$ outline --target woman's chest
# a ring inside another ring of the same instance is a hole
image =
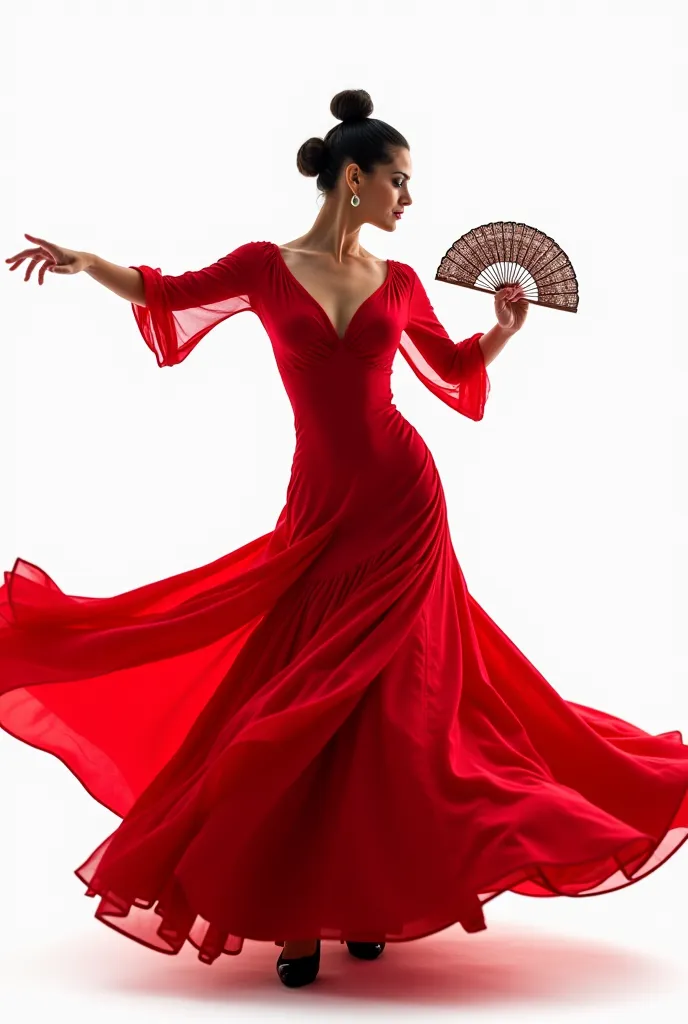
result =
[[[292,366],[306,366],[342,351],[358,356],[367,364],[386,369],[390,369],[408,314],[409,286],[400,266],[391,260],[381,264],[383,277],[367,278],[367,292],[363,278],[354,279],[341,272],[338,282],[326,277],[298,279],[286,264],[275,245],[275,259],[261,289],[258,313],[271,340],[278,362]]]
[[[347,263],[337,263],[329,257],[303,254],[278,245],[280,256],[286,271],[297,289],[321,309],[339,339],[343,340],[358,310],[382,289],[391,271],[390,262],[373,258],[352,260]]]

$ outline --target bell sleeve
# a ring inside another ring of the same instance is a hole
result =
[[[490,386],[483,354],[479,341],[484,332],[479,332],[459,342],[453,342],[436,315],[420,278],[412,270],[412,283],[407,324],[402,332],[400,347],[403,356],[415,374],[429,390],[454,410],[473,420],[482,420]]]
[[[260,277],[260,243],[250,242],[240,246],[207,267],[177,275],[162,275],[159,269],[144,265],[131,267],[140,271],[143,277],[145,305],[132,304],[133,313],[141,335],[156,357],[158,366],[171,366],[182,362],[209,331],[219,323],[238,312],[252,310],[251,298],[258,285]]]

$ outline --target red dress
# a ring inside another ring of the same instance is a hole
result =
[[[341,339],[323,309],[293,275],[274,242],[245,243],[207,269],[171,277],[143,266],[147,307],[132,306],[139,329],[161,367],[180,363],[211,328],[239,311],[253,310],[265,326],[294,414],[296,443],[285,505],[273,530],[207,565],[105,599],[68,595],[38,566],[18,559],[0,591],[0,724],[13,735],[60,758],[94,797],[124,820],[75,873],[98,900],[98,919],[162,953],[177,953],[188,939],[206,963],[241,950],[243,938],[281,942],[286,938],[392,941],[412,940],[459,922],[469,933],[484,929],[483,903],[506,890],[532,896],[589,896],[630,885],[666,860],[688,836],[688,749],[678,731],[655,736],[613,716],[563,700],[469,594],[450,540],[443,489],[430,450],[393,403],[389,377],[397,349],[437,398],[473,420],[481,420],[489,386],[478,334],[454,344],[440,323],[413,268],[390,259],[386,281],[360,305]]]

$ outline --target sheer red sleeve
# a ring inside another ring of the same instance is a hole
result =
[[[188,271],[180,275],[162,275],[159,269],[143,265],[135,267],[143,276],[146,306],[132,305],[135,320],[146,343],[155,354],[159,366],[171,366],[182,362],[203,337],[216,325],[236,313],[252,309],[251,296],[259,285],[261,262],[261,244],[256,242],[249,242],[240,246],[213,264],[197,271]]]
[[[482,351],[479,341],[484,332],[479,332],[464,340],[453,342],[437,317],[422,283],[416,272],[412,270],[412,286],[407,324],[401,335],[400,350],[413,371],[430,391],[455,410],[473,420],[482,419],[490,385]]]

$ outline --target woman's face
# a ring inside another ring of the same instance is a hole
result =
[[[370,175],[363,174],[355,163],[348,165],[345,172],[346,192],[349,197],[355,192],[359,195],[361,201],[358,207],[352,208],[353,217],[360,218],[360,223],[369,223],[385,231],[394,231],[400,218],[396,213],[404,211],[412,202],[409,190],[409,182],[412,172],[410,153],[407,148],[394,148],[391,152],[393,158],[391,163],[378,165]]]

